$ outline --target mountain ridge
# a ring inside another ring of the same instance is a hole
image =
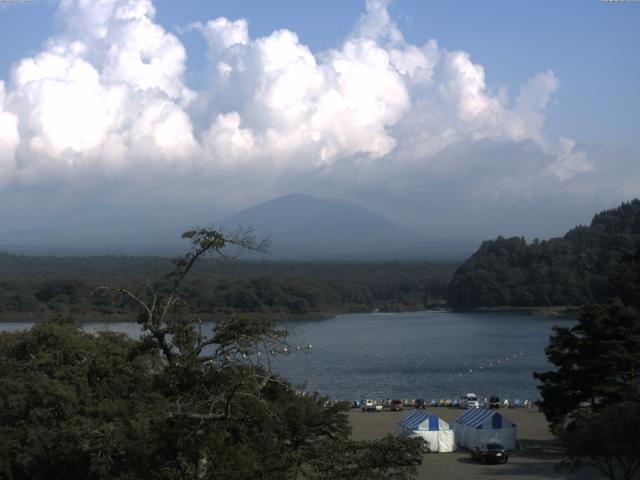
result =
[[[365,261],[430,259],[449,260],[460,259],[470,254],[478,243],[466,241],[435,240],[419,234],[363,206],[347,200],[321,198],[302,193],[293,193],[271,199],[236,212],[210,224],[217,228],[233,231],[238,227],[253,228],[257,238],[271,238],[270,258],[274,260],[360,260]],[[32,229],[0,233],[0,250],[29,255],[61,255],[65,256],[115,254],[154,256],[171,256],[183,253],[188,245],[179,237],[184,230],[192,229],[193,225],[159,230],[112,230],[106,225],[92,226],[62,226],[46,229]]]
[[[303,255],[308,257],[345,255],[384,251],[424,240],[421,236],[401,226],[381,215],[355,203],[339,199],[326,199],[300,193],[295,193],[272,199],[237,212],[221,220],[218,224],[230,230],[238,226],[253,226],[258,237],[269,237],[272,242],[273,255],[278,256],[287,256],[287,251],[292,250],[295,256]]]

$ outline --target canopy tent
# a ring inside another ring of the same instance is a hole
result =
[[[429,442],[429,448],[431,452],[451,452],[455,450],[454,434],[447,423],[435,415],[422,410],[415,410],[400,421],[397,428],[398,434],[409,437],[421,437]]]
[[[455,435],[456,441],[459,445],[468,449],[474,449],[482,444],[494,442],[502,444],[505,449],[512,450],[516,448],[516,425],[508,420],[495,410],[479,409],[473,409],[467,411],[456,419],[453,428]]]

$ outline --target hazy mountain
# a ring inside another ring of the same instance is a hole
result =
[[[360,253],[369,251],[390,249],[400,245],[421,240],[418,235],[363,207],[347,201],[331,199],[322,199],[303,194],[291,194],[268,201],[239,212],[220,221],[219,224],[230,230],[238,226],[253,226],[258,237],[271,237],[273,254],[280,256],[296,256],[303,255],[314,256],[331,254]]]
[[[480,242],[438,240],[426,238],[366,208],[344,200],[318,198],[303,194],[290,194],[250,207],[218,221],[212,225],[232,231],[239,227],[253,227],[259,238],[269,237],[271,241],[270,255],[274,259],[311,260],[327,259],[340,260],[363,260],[386,259],[392,260],[426,259],[460,259],[469,255]],[[168,228],[164,230],[140,229],[115,229],[106,225],[69,226],[15,231],[0,234],[0,250],[33,255],[90,255],[113,254],[144,255],[175,255],[186,251],[187,245],[180,237],[181,232],[192,226],[187,224],[180,228]]]
[[[218,223],[230,231],[239,226],[253,226],[258,237],[271,237],[271,253],[274,258],[307,259],[334,259],[338,260],[359,259],[402,259],[433,257],[444,258],[458,258],[468,254],[478,245],[461,242],[449,242],[430,240],[366,208],[351,202],[335,199],[322,199],[303,194],[291,194],[248,208],[222,220]]]

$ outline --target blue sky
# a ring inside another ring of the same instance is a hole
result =
[[[0,156],[4,142],[8,168],[0,176],[0,200],[5,199],[6,230],[44,221],[37,205],[52,204],[46,218],[61,219],[71,211],[80,219],[90,196],[103,208],[147,211],[158,200],[140,178],[141,152],[153,152],[158,159],[143,168],[171,193],[160,200],[177,218],[188,207],[198,219],[214,211],[219,215],[292,191],[352,199],[424,232],[454,216],[467,226],[450,224],[452,236],[482,229],[482,234],[513,233],[552,235],[587,219],[592,212],[638,195],[640,136],[640,2],[564,1],[507,2],[355,1],[153,1],[154,13],[148,0],[105,0],[106,11],[71,0],[62,6],[52,0],[0,6],[0,78],[5,92],[0,97],[0,120],[16,131],[0,138]],[[158,56],[156,70],[134,65],[125,54],[147,41],[145,55]],[[101,127],[91,130],[64,113],[67,103]],[[157,117],[135,125],[135,112],[155,112],[162,104],[167,123]],[[82,29],[94,19],[108,32],[104,38]],[[124,5],[134,5],[143,13],[121,19],[117,12]],[[168,132],[178,140],[170,145],[157,139]],[[274,35],[281,28],[298,37]],[[52,57],[68,64],[60,71]],[[438,206],[425,216],[424,204]],[[206,24],[222,16],[226,23]]]

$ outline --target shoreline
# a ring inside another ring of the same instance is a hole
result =
[[[278,312],[236,312],[226,311],[188,313],[183,314],[194,319],[199,317],[208,322],[224,316],[243,315],[255,318],[270,318],[277,321],[312,320],[326,320],[334,318],[339,315],[352,314],[387,313],[410,313],[426,311],[452,311],[442,303],[434,303],[426,305],[346,305],[342,308],[328,306],[321,309],[304,313]],[[79,323],[89,323],[93,322],[110,323],[135,322],[138,314],[117,312],[109,313],[97,311],[82,312],[72,311],[43,311],[41,312],[0,312],[0,323],[35,323],[58,316],[71,318]]]
[[[556,306],[536,306],[522,307],[510,306],[488,307],[460,308],[451,308],[451,311],[457,313],[517,313],[526,314],[538,317],[546,318],[569,319],[577,319],[583,307],[570,305],[558,305]]]
[[[298,314],[286,312],[205,312],[187,315],[195,319],[199,316],[207,321],[211,321],[217,318],[236,314],[248,316],[254,318],[269,318],[275,321],[318,320],[329,320],[339,315],[356,314],[390,313],[414,313],[428,311],[451,313],[515,313],[545,318],[568,319],[576,319],[580,313],[581,307],[573,306],[554,306],[520,307],[507,306],[497,307],[481,307],[462,309],[455,309],[442,304],[417,306],[409,307],[391,308],[383,306],[378,308],[356,308],[352,307],[328,309]],[[0,312],[0,323],[36,323],[59,316],[64,317],[68,316],[78,323],[125,323],[136,322],[136,314],[92,312]]]

